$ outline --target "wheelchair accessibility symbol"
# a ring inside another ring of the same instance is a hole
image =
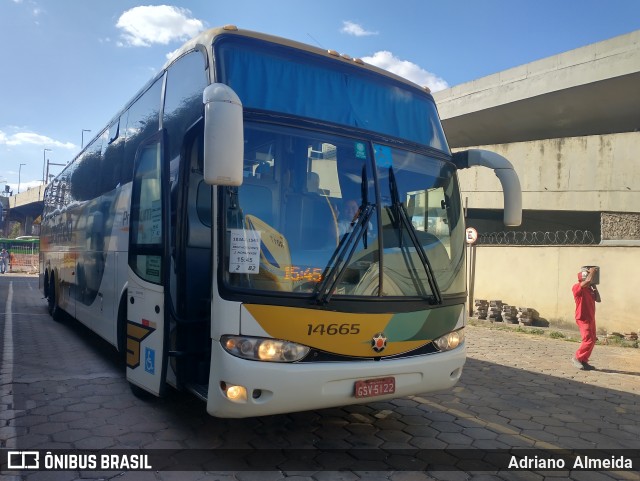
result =
[[[145,362],[144,360],[145,371],[153,375],[155,374],[155,350],[145,347]]]

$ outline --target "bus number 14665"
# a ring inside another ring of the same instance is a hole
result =
[[[308,330],[307,335],[310,336],[314,334],[321,335],[341,335],[358,334],[360,331],[360,324],[325,324],[321,323],[319,324],[308,324]]]

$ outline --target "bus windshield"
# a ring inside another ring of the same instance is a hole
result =
[[[225,188],[224,201],[226,232],[223,244],[225,285],[230,288],[309,296],[388,296],[432,298],[438,288],[443,295],[464,293],[463,250],[463,227],[455,168],[451,164],[428,155],[374,142],[370,140],[247,121],[245,125],[245,155],[243,184],[238,188]],[[427,264],[422,259],[420,253],[426,254]],[[335,276],[328,283],[326,275]],[[341,248],[346,252],[337,256]]]

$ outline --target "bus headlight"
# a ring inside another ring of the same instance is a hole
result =
[[[459,329],[459,330],[451,332],[442,336],[438,338],[433,341],[437,347],[441,352],[450,350],[454,349],[460,345],[464,342],[464,329]]]
[[[311,351],[309,347],[288,341],[266,338],[259,338],[243,336],[222,336],[221,343],[224,349],[231,354],[244,359],[274,362],[294,362],[302,359]]]

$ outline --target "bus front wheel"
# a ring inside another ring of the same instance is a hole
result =
[[[131,391],[133,395],[139,399],[145,401],[149,401],[156,397],[155,396],[147,391],[134,384],[130,382],[129,381],[129,386]]]

